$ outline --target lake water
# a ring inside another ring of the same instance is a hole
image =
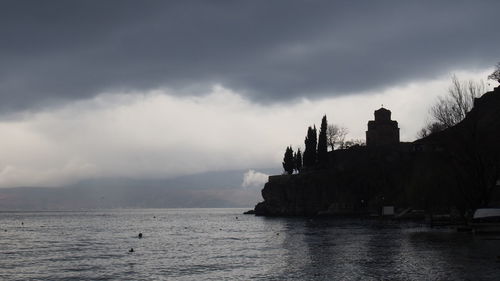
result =
[[[241,214],[243,209],[141,209],[79,212],[0,212],[0,280],[364,280],[500,280],[500,237],[490,236],[475,236],[469,233],[460,233],[447,229],[436,230],[417,224],[400,224],[387,221],[278,218],[267,218]],[[143,233],[143,239],[136,238],[139,232]]]

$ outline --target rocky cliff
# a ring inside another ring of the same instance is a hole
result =
[[[324,214],[330,214],[347,215],[368,213],[381,204],[392,204],[399,199],[401,190],[412,164],[412,156],[407,146],[402,150],[387,148],[370,149],[366,147],[355,147],[348,150],[340,150],[330,154],[331,162],[336,164],[326,169],[310,171],[292,175],[271,176],[262,191],[264,202],[258,204],[255,209],[256,214],[260,215],[295,216],[310,216]]]

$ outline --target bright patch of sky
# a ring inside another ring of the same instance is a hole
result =
[[[364,139],[367,121],[373,119],[373,111],[383,105],[392,111],[392,118],[400,123],[402,141],[413,141],[419,129],[427,122],[428,111],[438,95],[446,94],[451,75],[437,79],[393,87],[381,92],[365,92],[358,94],[313,100],[303,99],[298,102],[266,105],[252,102],[236,92],[216,84],[202,96],[181,97],[166,89],[143,92],[111,93],[101,94],[91,99],[73,102],[44,111],[25,113],[22,118],[14,118],[0,123],[0,187],[29,186],[58,186],[89,178],[123,177],[130,178],[167,178],[204,172],[239,169],[250,170],[244,177],[243,186],[260,185],[267,176],[251,169],[280,167],[286,146],[291,145],[294,149],[302,147],[307,126],[315,124],[319,127],[321,117],[326,114],[329,122],[347,127],[349,131],[347,138]],[[485,78],[492,70],[487,69],[481,71],[456,73],[461,80]]]

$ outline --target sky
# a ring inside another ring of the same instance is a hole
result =
[[[497,20],[500,1],[226,1],[220,0],[206,1],[0,1],[0,187],[43,186],[63,186],[85,180],[106,178],[161,179],[218,171],[242,170],[241,187],[261,186],[267,176],[262,170],[280,167],[286,146],[303,147],[307,126],[320,123],[322,115],[327,114],[328,121],[348,128],[348,138],[364,139],[367,121],[373,119],[373,111],[383,106],[391,110],[393,119],[398,121],[403,142],[414,140],[419,129],[429,121],[428,110],[438,96],[446,94],[453,74],[462,80],[485,80],[500,58],[498,48],[500,41]]]

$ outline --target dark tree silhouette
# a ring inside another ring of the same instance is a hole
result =
[[[284,155],[283,163],[282,163],[284,170],[287,174],[292,174],[295,168],[294,154],[291,146],[290,146],[286,148],[286,151]]]
[[[452,83],[448,90],[448,95],[439,97],[436,103],[430,108],[431,121],[417,133],[417,137],[423,137],[431,134],[451,127],[462,121],[466,115],[472,108],[474,104],[474,99],[480,97],[485,91],[485,85],[483,81],[475,81],[471,80],[467,81],[461,81],[454,75],[452,78]]]
[[[497,62],[496,68],[493,73],[488,76],[488,79],[494,80],[500,83],[500,61],[498,64]]]
[[[297,172],[300,172],[302,168],[302,154],[300,148],[298,148],[297,151],[294,156],[295,166],[295,170],[296,168]]]
[[[465,82],[459,80],[456,76],[452,76],[452,84],[448,91],[448,95],[444,97],[440,97],[435,105],[431,109],[431,115],[434,120],[445,128],[451,127],[463,120],[468,112],[472,109],[475,98],[479,97],[484,93],[485,89],[484,82],[475,82],[471,80]]]
[[[317,143],[317,139],[316,126],[312,127],[314,128],[308,127],[307,137],[306,135],[305,142],[305,150],[303,156],[303,166],[306,167],[313,167],[316,163],[317,149],[316,151]]]
[[[327,128],[327,142],[330,147],[332,151],[337,147],[342,149],[345,148],[345,140],[346,136],[348,133],[348,129],[334,124],[329,124]]]
[[[317,149],[318,157],[318,165],[323,166],[327,165],[328,160],[327,145],[327,119],[325,114],[322,119],[319,136],[318,137],[318,145]]]
[[[366,146],[366,144],[364,140],[360,139],[351,139],[344,142],[343,148],[348,148],[356,146]]]
[[[432,122],[434,123],[429,123],[417,133],[417,137],[419,138],[423,138],[437,132],[444,130],[446,128],[442,123],[436,122]]]

